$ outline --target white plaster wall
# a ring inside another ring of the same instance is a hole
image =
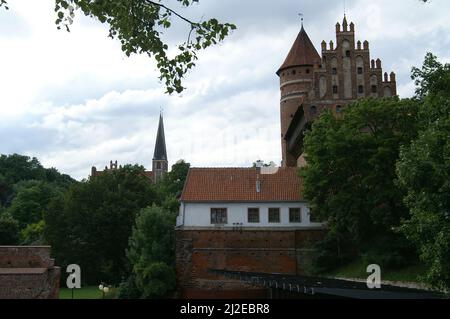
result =
[[[309,209],[306,203],[302,202],[288,203],[285,202],[275,203],[189,203],[181,202],[180,211],[177,220],[177,226],[194,227],[214,227],[215,225],[211,224],[210,215],[211,208],[227,208],[227,224],[222,225],[226,227],[233,227],[235,223],[242,223],[242,227],[274,228],[281,227],[318,227],[322,225],[321,223],[311,223],[309,216]],[[280,208],[280,223],[268,223],[268,208]],[[289,208],[301,208],[301,223],[289,223]],[[260,216],[260,223],[248,223],[248,208],[259,208]]]

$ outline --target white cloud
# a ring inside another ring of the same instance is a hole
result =
[[[154,62],[145,56],[124,57],[118,41],[109,39],[106,26],[78,14],[70,33],[56,30],[54,22],[53,0],[28,1],[24,0],[10,0],[11,11],[0,10],[0,96],[1,136],[0,153],[21,153],[39,157],[45,165],[54,167],[79,179],[88,176],[92,164],[102,168],[113,159],[122,163],[138,163],[150,168],[160,107],[164,107],[167,148],[171,163],[182,157],[196,166],[234,166],[249,165],[257,159],[280,162],[279,101],[278,79],[275,72],[284,59],[299,29],[298,6],[290,0],[270,1],[204,1],[185,12],[192,19],[214,16],[224,21],[236,22],[239,28],[222,44],[201,53],[197,66],[188,76],[184,84],[188,89],[180,96],[167,96],[158,80]],[[357,38],[370,41],[372,56],[381,58],[386,71],[394,70],[397,74],[399,94],[404,97],[413,95],[414,86],[409,77],[411,66],[421,64],[426,51],[432,51],[448,62],[450,46],[448,16],[450,1],[436,0],[427,6],[411,0],[391,1],[348,0],[347,17],[356,23]],[[342,1],[306,0],[302,2],[306,30],[318,49],[322,40],[334,40],[334,24],[342,19]],[[168,41],[184,40],[186,26],[174,19],[175,30],[167,35]]]

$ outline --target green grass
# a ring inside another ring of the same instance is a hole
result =
[[[102,299],[102,293],[99,289],[98,286],[86,286],[88,287],[83,287],[79,289],[74,289],[73,294],[73,298],[76,299]],[[66,288],[62,288],[60,289],[59,298],[62,299],[72,299],[72,293],[71,289]],[[110,299],[115,298],[117,291],[118,290],[114,288],[110,288],[110,291],[105,296],[106,299]]]
[[[413,265],[400,269],[381,269],[381,276],[382,280],[390,281],[411,282],[420,282],[420,276],[424,274],[426,268],[422,265]],[[365,264],[361,258],[355,261],[326,274],[327,276],[332,277],[353,278],[366,279],[368,275],[366,271],[367,264]]]

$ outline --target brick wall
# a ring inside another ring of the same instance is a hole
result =
[[[176,230],[177,245],[176,250],[176,257],[177,275],[181,292],[181,297],[189,298],[202,297],[215,298],[232,295],[236,298],[243,298],[262,297],[266,294],[264,290],[236,281],[223,278],[208,271],[210,269],[223,269],[233,271],[239,271],[292,274],[303,274],[308,271],[311,263],[311,244],[323,237],[323,230],[244,230],[240,231],[222,230]]]
[[[50,299],[58,298],[59,290],[60,268],[54,266],[54,261],[50,256],[50,246],[0,246],[0,299]]]

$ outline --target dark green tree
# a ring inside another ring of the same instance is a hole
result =
[[[402,148],[401,157],[397,164],[397,171],[399,183],[407,192],[405,202],[411,212],[411,219],[404,221],[402,232],[418,247],[422,260],[427,264],[426,280],[434,286],[448,290],[450,286],[450,64],[441,64],[434,55],[427,53],[422,69],[413,68],[413,78],[418,86],[416,93],[424,101],[420,111],[421,125],[421,130],[417,139],[410,146]]]
[[[186,73],[195,66],[198,51],[221,42],[232,30],[236,29],[235,25],[227,23],[221,23],[215,18],[203,21],[192,21],[166,5],[169,1],[132,0],[97,1],[91,0],[55,0],[56,24],[58,29],[65,28],[68,32],[77,11],[81,11],[85,15],[96,19],[102,23],[106,23],[109,27],[109,37],[118,38],[121,43],[123,52],[128,56],[132,54],[146,54],[156,60],[158,69],[160,73],[160,80],[164,82],[168,93],[183,91],[182,80]],[[172,16],[187,24],[186,35],[186,41],[177,45],[175,54],[169,54],[170,47],[162,38],[164,32],[172,26]],[[200,0],[177,0],[175,3],[184,8],[197,4]],[[0,7],[5,6],[7,9],[7,1],[0,0]]]
[[[4,213],[0,213],[0,245],[15,245],[19,244],[19,225],[17,221],[7,212],[2,212]]]
[[[401,100],[394,98],[380,100],[372,99],[361,100],[347,107],[342,116],[337,116],[330,112],[326,112],[313,124],[312,129],[305,137],[305,152],[308,165],[300,170],[304,181],[304,193],[316,218],[327,221],[330,229],[321,247],[321,255],[318,262],[328,268],[337,266],[359,256],[363,256],[385,267],[399,266],[407,260],[407,256],[413,255],[410,245],[401,234],[396,233],[393,228],[399,226],[402,218],[409,218],[409,213],[402,201],[404,194],[403,190],[395,184],[395,164],[399,156],[400,145],[408,145],[417,134],[417,124],[418,102],[411,100]]]
[[[179,205],[178,197],[180,196],[183,189],[186,178],[189,170],[190,164],[185,162],[184,160],[178,160],[172,167],[171,171],[164,175],[163,179],[159,181],[157,185],[158,199],[157,204],[162,207],[172,212],[178,211]]]
[[[45,224],[44,236],[47,242],[53,246],[53,250],[60,265],[75,263],[81,266],[83,274],[82,280],[86,283],[97,284],[102,281],[112,284],[120,282],[129,272],[129,264],[125,253],[136,215],[141,209],[150,205],[154,202],[156,195],[151,181],[145,176],[143,167],[129,165],[120,169],[108,171],[85,182],[73,185],[65,195],[52,201],[44,216]]]
[[[22,230],[28,225],[38,223],[42,220],[44,211],[45,211],[52,198],[56,197],[63,192],[63,189],[49,183],[41,181],[28,181],[17,183],[14,188],[16,194],[8,210],[13,217],[19,222],[19,226]]]
[[[136,220],[136,225],[133,230],[129,243],[128,257],[132,266],[133,273],[137,287],[142,291],[142,298],[160,298],[167,297],[176,289],[175,267],[175,236],[174,231],[176,214],[155,206],[153,206],[142,210]]]

